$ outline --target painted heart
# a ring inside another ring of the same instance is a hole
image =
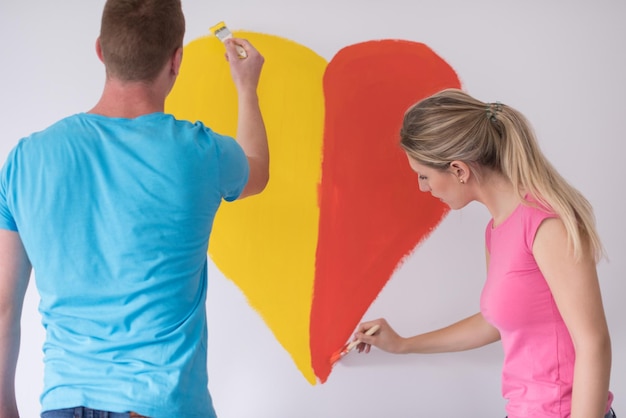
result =
[[[436,227],[448,211],[447,206],[418,190],[416,176],[408,166],[405,155],[398,145],[398,134],[403,113],[410,104],[443,88],[461,86],[452,68],[424,44],[395,40],[370,41],[346,47],[337,53],[329,63],[309,49],[283,38],[250,32],[235,32],[236,36],[248,39],[262,52],[266,60],[259,89],[259,95],[270,142],[272,180],[263,194],[236,202],[223,204],[217,214],[208,253],[222,273],[238,286],[310,383],[325,382],[331,373],[330,356],[349,339],[356,325],[399,265]],[[236,132],[236,97],[221,43],[210,35],[186,45],[181,74],[166,103],[166,110],[183,119],[200,120],[218,132],[234,136]]]

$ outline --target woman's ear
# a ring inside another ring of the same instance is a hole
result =
[[[470,177],[471,173],[469,166],[465,163],[461,161],[455,160],[450,163],[450,172],[457,178],[460,183],[467,183]]]

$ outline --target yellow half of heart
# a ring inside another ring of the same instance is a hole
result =
[[[222,204],[216,216],[208,252],[218,268],[242,290],[251,306],[258,312],[304,376],[312,385],[317,382],[311,363],[309,326],[313,293],[319,218],[318,186],[320,182],[324,123],[324,102],[322,82],[327,61],[309,49],[291,41],[275,36],[246,32],[235,32],[235,36],[247,39],[266,57],[259,87],[260,102],[268,134],[271,157],[270,183],[262,194],[239,201]],[[180,76],[166,102],[166,111],[181,119],[201,121],[218,133],[235,136],[237,121],[236,93],[224,55],[224,47],[216,37],[208,36],[195,40],[186,46]]]

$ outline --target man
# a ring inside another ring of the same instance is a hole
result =
[[[0,175],[0,418],[18,418],[13,381],[19,349],[21,309],[32,266],[41,300],[40,309],[46,333],[44,348],[45,377],[42,396],[42,417],[88,416],[172,418],[216,416],[208,390],[205,305],[207,277],[207,246],[214,216],[222,199],[229,201],[262,192],[269,178],[269,159],[266,134],[256,91],[264,58],[244,39],[227,40],[226,52],[239,100],[237,140],[216,134],[201,123],[192,124],[163,113],[165,100],[180,70],[185,23],[179,0],[108,0],[105,4],[96,52],[105,65],[107,78],[100,101],[90,111],[65,118],[45,130],[23,139],[10,153]],[[239,60],[234,43],[246,49],[247,58]]]

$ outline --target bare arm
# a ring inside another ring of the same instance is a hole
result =
[[[250,170],[248,181],[239,199],[262,192],[269,181],[269,152],[266,131],[259,104],[257,89],[262,67],[264,63],[264,59],[250,43],[241,39],[230,39],[225,42],[228,60],[230,64],[231,74],[238,93],[238,114],[237,141],[243,149],[248,159]],[[235,44],[243,46],[247,53],[247,58],[240,59],[235,48]]]
[[[604,417],[608,395],[611,363],[611,345],[597,275],[595,263],[588,250],[579,262],[574,259],[564,226],[560,219],[546,219],[539,228],[533,246],[533,254],[551,290],[557,305],[572,338],[576,354],[571,418]]]
[[[15,373],[20,343],[20,322],[23,302],[31,271],[31,266],[18,233],[6,230],[0,230],[0,418],[18,418],[18,413],[15,395]]]
[[[500,340],[499,331],[485,320],[481,312],[441,329],[407,338],[400,337],[384,319],[380,319],[360,324],[354,340],[359,340],[363,342],[357,347],[359,351],[369,352],[372,345],[389,352],[396,353],[437,353],[463,351],[481,347]],[[364,331],[377,324],[381,327],[373,336],[364,335]],[[489,254],[486,250],[487,267],[489,264]]]
[[[405,338],[398,335],[384,319],[380,319],[362,323],[354,337],[364,343],[357,349],[368,352],[370,344],[386,351],[399,354],[414,353],[437,353],[463,351],[481,347],[499,340],[500,336],[498,331],[483,318],[482,314],[478,313],[449,326],[434,331]],[[363,332],[376,324],[380,325],[380,329],[372,336],[367,336]]]

